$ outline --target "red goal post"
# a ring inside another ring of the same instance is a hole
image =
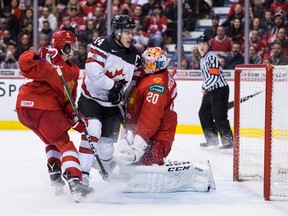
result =
[[[233,177],[235,181],[255,180],[262,181],[264,186],[263,190],[265,200],[288,200],[288,111],[288,66],[256,65],[237,65],[235,69],[234,116],[234,147],[233,170]]]

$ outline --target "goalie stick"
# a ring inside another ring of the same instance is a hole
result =
[[[207,192],[210,190],[216,190],[216,188],[212,171],[209,161],[202,162],[198,161],[186,161],[180,162],[174,161],[161,166],[127,166],[119,167],[119,171],[110,176],[109,182],[117,189],[123,192],[128,192],[133,193],[138,192],[147,193],[179,192],[184,191],[188,191]]]
[[[84,123],[81,117],[81,115],[77,108],[74,100],[71,94],[67,85],[67,83],[59,66],[57,65],[53,65],[49,59],[46,59],[56,70],[59,76],[64,87],[64,89],[66,93],[74,111],[80,123]],[[85,135],[90,147],[93,152],[94,156],[98,163],[101,170],[102,176],[104,180],[107,180],[108,176],[108,174],[104,167],[98,154],[96,149],[92,143],[92,140],[87,130],[86,126],[85,124],[84,133]],[[48,49],[53,52],[55,52],[56,49],[52,48]]]

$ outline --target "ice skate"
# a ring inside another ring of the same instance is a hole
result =
[[[95,190],[91,187],[89,187],[89,181],[91,178],[89,173],[87,172],[82,172],[82,182],[83,184],[86,188],[88,192],[89,193],[95,192],[93,191]]]
[[[58,195],[63,194],[64,190],[65,183],[61,175],[61,172],[59,171],[57,172],[50,173],[50,177],[51,185],[52,186],[55,188],[55,195]]]
[[[77,178],[72,178],[68,180],[68,186],[69,184],[70,191],[75,202],[81,202],[88,193],[90,193],[89,189],[90,188],[86,186]]]

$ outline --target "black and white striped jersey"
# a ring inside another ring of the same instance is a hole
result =
[[[210,51],[209,51],[201,58],[200,65],[201,71],[201,75],[203,79],[203,83],[202,88],[209,91],[223,87],[229,85],[224,77],[223,70],[221,66],[220,62],[217,56],[214,52]]]
[[[83,80],[81,92],[86,98],[92,99],[96,101],[103,106],[108,107],[114,106],[108,99],[109,90],[114,86],[114,82],[125,79],[127,83],[124,88],[124,91],[126,91],[131,83],[133,77],[140,76],[141,70],[140,71],[141,63],[141,54],[132,44],[129,49],[125,49],[119,46],[114,40],[113,36],[104,36],[97,39],[91,44],[90,49],[88,53],[86,62],[85,67],[86,71],[86,75]]]

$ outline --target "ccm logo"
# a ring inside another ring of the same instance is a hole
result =
[[[177,167],[172,167],[168,168],[168,172],[180,171],[187,170],[191,167],[189,166],[181,166]]]

